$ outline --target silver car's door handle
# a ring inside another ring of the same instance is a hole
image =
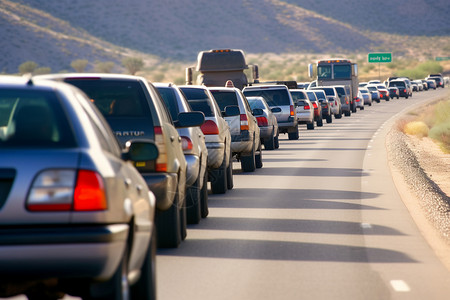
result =
[[[131,186],[132,182],[130,178],[126,178],[124,181],[125,185],[127,189]]]

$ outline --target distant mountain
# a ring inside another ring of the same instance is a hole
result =
[[[63,0],[53,1],[31,0],[0,0],[0,54],[0,65],[4,71],[15,72],[22,61],[31,60],[50,67],[55,71],[59,69],[70,69],[70,62],[78,58],[87,58],[91,64],[96,60],[103,61],[108,60],[119,64],[124,51],[128,49],[158,56],[164,59],[195,61],[198,51],[216,48],[238,48],[250,53],[347,53],[375,51],[387,51],[402,54],[411,53],[405,38],[399,35],[431,35],[444,36],[447,42],[450,33],[448,0],[434,0],[431,6],[423,0],[381,0],[377,1],[361,0],[262,0],[258,1],[238,0],[219,1],[201,0],[194,1],[178,0],[161,1],[151,0]]]

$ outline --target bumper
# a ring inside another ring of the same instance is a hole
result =
[[[239,135],[231,135],[231,151],[234,153],[246,153],[251,152],[252,147],[253,143],[252,137],[250,137],[249,131],[245,130],[246,131],[241,131]]]
[[[298,130],[297,127],[298,123],[297,120],[292,117],[289,117],[288,121],[284,122],[282,122],[278,121],[279,132],[281,133],[285,133],[294,132]]]
[[[159,210],[167,210],[173,203],[174,198],[178,184],[177,179],[177,174],[169,173],[141,173],[148,186],[155,196],[156,200],[156,208]]]
[[[64,278],[81,278],[106,279],[112,276],[122,258],[126,246],[129,227],[125,224],[114,224],[116,225],[95,226],[36,228],[1,229],[0,254],[0,286],[7,283],[7,279],[24,279],[24,273],[27,279]]]
[[[186,182],[186,186],[191,186],[197,179],[199,174],[200,168],[200,158],[196,155],[185,155],[185,158],[187,163]]]
[[[273,126],[269,126],[265,127],[260,127],[260,137],[262,140],[266,140],[271,138],[272,137],[274,133],[273,132]]]
[[[206,145],[208,152],[208,169],[214,169],[219,168],[222,163],[224,158],[225,144],[223,143],[208,143],[207,141]]]
[[[314,118],[314,114],[306,113],[297,113],[297,117],[298,123],[302,123],[302,124],[306,123],[310,123],[313,122]]]

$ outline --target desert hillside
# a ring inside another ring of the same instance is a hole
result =
[[[217,48],[242,48],[248,53],[340,53],[393,52],[396,56],[413,55],[420,48],[421,54],[431,56],[443,55],[450,50],[450,37],[449,6],[446,0],[435,0],[431,6],[423,0],[373,1],[364,0],[360,1],[352,0],[335,1],[329,0],[263,0],[259,1],[231,0],[224,2],[202,0],[191,2],[180,0],[163,1],[149,0],[122,1],[118,0],[67,0],[51,1],[29,0],[0,0],[0,23],[1,47],[0,66],[3,72],[16,72],[21,63],[29,60],[37,62],[41,66],[49,66],[53,71],[70,70],[70,62],[76,59],[87,59],[91,66],[97,61],[112,61],[118,67],[124,55],[133,55],[132,50],[142,54],[155,56],[165,60],[194,61],[199,50]]]

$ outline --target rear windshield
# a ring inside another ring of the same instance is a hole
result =
[[[401,81],[391,81],[389,84],[390,88],[391,86],[396,87],[404,87],[406,86],[405,82]]]
[[[334,92],[333,88],[330,88],[320,87],[320,90],[326,91],[325,92],[327,96],[333,96],[335,95]]]
[[[360,90],[360,92],[364,94],[368,93],[368,90]]]
[[[310,101],[316,101],[317,99],[317,97],[316,97],[314,92],[310,91],[307,91],[307,94]]]
[[[76,141],[64,111],[54,92],[44,91],[26,91],[19,89],[4,89],[0,91],[0,148],[8,147],[58,148],[71,148],[76,146]]]
[[[301,92],[295,92],[291,91],[291,95],[293,99],[294,102],[298,102],[296,101],[301,100],[307,99],[307,96],[306,98],[305,93]]]
[[[173,121],[177,121],[178,120],[179,108],[178,110],[177,100],[174,89],[169,87],[156,87],[159,92],[165,104],[168,109],[170,114]]]
[[[337,92],[339,97],[345,96],[346,95],[345,90],[343,87],[337,87],[335,88]]]
[[[319,100],[322,99],[326,99],[325,93],[322,91],[313,91],[316,93],[317,97]]]
[[[86,93],[91,100],[97,107],[106,119],[118,118],[143,117],[143,116],[147,117],[151,116],[146,98],[139,83],[135,81],[112,80],[74,79],[66,79],[65,81],[79,88]]]
[[[190,106],[192,111],[200,111],[204,113],[205,117],[210,117],[214,116],[214,110],[211,101],[206,93],[206,91],[202,89],[190,88],[180,88],[184,94]]]
[[[265,99],[267,104],[271,107],[276,106],[287,106],[291,105],[289,95],[287,90],[283,89],[263,89],[261,90],[250,90],[244,91],[244,95],[247,97],[256,96],[261,96]]]
[[[266,109],[266,108],[263,103],[263,102],[257,99],[255,99],[247,98],[248,101],[251,108],[252,109]]]
[[[334,79],[347,79],[351,78],[351,65],[334,65],[333,69],[334,71]]]
[[[225,107],[230,106],[239,106],[236,93],[232,91],[210,90],[216,101],[221,110],[221,111],[225,111]]]

